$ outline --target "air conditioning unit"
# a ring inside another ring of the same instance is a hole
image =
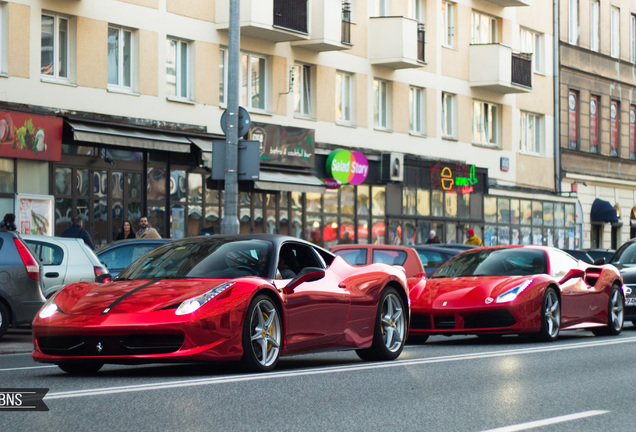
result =
[[[404,154],[400,153],[384,153],[382,155],[381,164],[382,180],[387,181],[392,181],[399,182],[403,181],[404,175]]]

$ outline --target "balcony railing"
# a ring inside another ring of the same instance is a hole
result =
[[[342,30],[341,42],[345,44],[351,44],[351,8],[350,3],[345,1],[342,5]]]
[[[512,83],[530,88],[532,87],[532,55],[524,53],[512,53],[511,65],[512,69],[512,74],[511,79]]]
[[[307,0],[274,0],[274,16],[273,21],[274,27],[277,27],[303,33],[308,33],[307,17]]]
[[[418,60],[422,62],[425,62],[425,24],[419,22],[418,27],[418,45],[417,49],[418,53]]]

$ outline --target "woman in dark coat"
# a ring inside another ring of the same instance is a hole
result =
[[[132,225],[129,220],[125,220],[122,225],[122,229],[118,234],[115,240],[132,239],[136,238],[136,234]]]

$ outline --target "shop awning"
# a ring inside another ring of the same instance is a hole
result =
[[[325,189],[324,183],[316,177],[308,174],[303,174],[279,172],[260,170],[259,179],[254,182],[255,189],[279,191],[293,191],[315,193],[323,193]]]
[[[182,136],[174,135],[169,135],[151,131],[122,128],[97,124],[91,124],[74,121],[67,121],[73,131],[73,140],[108,145],[132,148],[138,148],[187,153],[191,152],[191,141]]]
[[[614,207],[610,202],[596,198],[594,201],[591,208],[591,214],[590,214],[592,222],[606,222],[615,223],[619,222],[616,209]]]
[[[211,139],[206,139],[195,137],[188,137],[188,139],[202,151],[205,152],[210,152],[210,154],[213,150],[213,140]]]

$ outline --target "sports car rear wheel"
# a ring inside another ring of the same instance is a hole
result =
[[[244,351],[242,361],[244,367],[250,370],[259,371],[268,371],[274,368],[279,358],[282,336],[281,316],[278,309],[272,300],[267,295],[258,295],[252,301],[247,312],[243,328],[242,342]]]
[[[559,298],[554,288],[550,287],[545,291],[542,303],[541,312],[541,329],[537,336],[540,341],[550,342],[556,340],[560,331],[561,317],[561,311]]]
[[[606,327],[596,328],[591,331],[597,336],[604,335],[612,335],[614,336],[620,334],[622,330],[624,322],[624,299],[620,289],[617,285],[613,285],[610,294],[608,302],[608,324]]]
[[[364,349],[356,350],[357,355],[364,360],[392,360],[398,357],[402,352],[405,342],[407,330],[407,325],[404,304],[398,292],[393,288],[388,288],[382,294],[379,303],[376,319],[373,341],[370,348]]]
[[[88,362],[71,362],[59,363],[58,367],[63,370],[63,371],[73,375],[91,375],[95,373],[101,369],[104,363],[87,361]]]

